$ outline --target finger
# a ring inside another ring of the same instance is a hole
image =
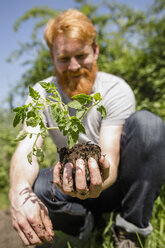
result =
[[[24,234],[20,229],[17,223],[15,222],[17,221],[12,221],[12,225],[13,227],[17,232],[19,236],[23,242],[25,246],[31,245],[30,244],[30,243]]]
[[[79,193],[76,193],[76,197],[82,200],[86,200],[85,199],[89,198],[90,194],[89,196],[89,193],[83,195]]]
[[[80,194],[86,194],[87,190],[88,191],[86,179],[85,167],[85,163],[84,160],[80,159],[79,158],[76,162],[75,178],[76,191]]]
[[[31,226],[37,235],[40,239],[41,240],[45,242],[51,242],[52,240],[52,238],[53,236],[49,234],[50,233],[46,230],[45,226],[46,226],[44,222],[43,224],[43,220],[39,219],[41,220],[39,220],[34,223],[30,223],[31,225]]]
[[[52,242],[53,240],[53,236],[49,234],[45,228],[45,225],[41,222],[33,224],[32,225],[33,230],[37,233],[37,234],[40,239],[45,242]],[[54,233],[53,234],[54,236]]]
[[[73,164],[69,162],[67,163],[66,163],[64,168],[63,175],[63,190],[65,193],[69,193],[73,191],[73,178],[72,176]]]
[[[68,194],[72,197],[77,197],[76,193],[77,192],[73,191],[72,192]]]
[[[47,207],[40,201],[39,203],[41,211],[41,222],[40,220],[38,227],[37,225],[37,229],[41,232],[41,234],[47,242],[51,242],[52,240],[53,235],[54,237],[54,233],[52,223],[49,217],[49,215]]]
[[[102,187],[102,179],[99,167],[95,159],[91,157],[88,160],[88,165],[90,176],[90,192],[92,197],[96,197],[100,194]]]
[[[42,241],[51,242],[54,235],[54,233],[52,229],[51,221],[49,221],[49,226],[47,226],[47,224],[45,220],[50,220],[49,218],[48,211],[45,205],[38,199],[37,200],[37,201],[39,209],[38,215],[31,213],[30,217],[28,216],[27,218],[28,222],[36,234]]]
[[[59,162],[58,161],[54,167],[53,174],[53,181],[57,186],[61,188],[62,186],[60,177],[61,169],[61,163]]]
[[[23,232],[27,239],[30,244],[34,245],[38,244],[42,244],[42,241],[41,240],[30,225],[27,220],[23,219],[19,219],[21,220],[18,220],[18,225],[20,230]]]
[[[104,182],[109,176],[110,170],[110,162],[107,155],[102,155],[99,161],[100,163],[100,165],[102,173],[102,178]]]
[[[47,208],[44,206],[46,209],[46,210],[43,211],[42,209],[41,214],[41,218],[45,228],[49,235],[52,237],[54,236],[54,233],[52,223],[49,217],[48,211]]]

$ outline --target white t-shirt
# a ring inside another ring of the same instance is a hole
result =
[[[107,118],[105,119],[102,118],[100,113],[96,109],[94,106],[87,114],[83,120],[83,124],[86,130],[86,134],[80,134],[79,139],[79,143],[91,141],[92,143],[99,144],[99,137],[100,127],[103,125],[123,125],[125,121],[135,110],[135,98],[133,92],[128,84],[122,79],[114,75],[102,72],[98,72],[95,82],[93,86],[91,95],[96,94],[94,93],[100,92],[102,99],[101,103],[106,109],[107,114]],[[62,147],[66,146],[67,140],[59,130],[50,130],[50,134],[53,140],[57,147]],[[54,82],[61,96],[63,102],[66,104],[71,100],[67,96],[62,90],[58,84],[55,77],[52,76],[42,81],[45,82]],[[50,114],[50,108],[44,111],[45,121],[50,128],[52,126],[56,126]],[[43,98],[47,97],[46,96],[46,92],[38,82],[33,88],[38,91]],[[71,108],[70,114],[73,115],[75,110]]]

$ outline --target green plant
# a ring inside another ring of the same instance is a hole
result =
[[[85,133],[85,129],[82,123],[83,118],[85,117],[89,110],[95,106],[97,106],[97,111],[99,111],[104,119],[106,116],[106,111],[103,105],[99,105],[102,99],[100,93],[95,93],[93,96],[84,94],[79,94],[72,97],[73,101],[69,102],[67,105],[62,102],[60,95],[55,85],[50,83],[40,82],[41,86],[47,91],[48,95],[47,99],[42,98],[36,90],[29,86],[29,93],[32,99],[32,100],[28,105],[24,105],[21,107],[17,107],[13,110],[16,114],[13,123],[14,128],[21,122],[23,123],[25,121],[27,126],[35,127],[39,125],[40,129],[40,132],[36,133],[29,132],[25,130],[21,131],[17,136],[16,141],[22,140],[28,136],[31,138],[34,134],[36,137],[32,150],[28,155],[28,160],[31,164],[32,160],[32,155],[35,155],[39,161],[43,161],[44,157],[44,154],[41,148],[37,146],[37,141],[40,136],[45,137],[49,129],[58,129],[63,132],[63,136],[67,136],[68,141],[67,142],[68,147],[71,148],[78,143],[79,132]],[[47,128],[43,120],[43,111],[50,106],[51,111],[51,115],[57,124],[57,126]],[[69,108],[72,108],[76,110],[75,116],[70,116],[69,112]]]

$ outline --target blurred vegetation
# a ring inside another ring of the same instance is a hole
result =
[[[123,4],[118,4],[114,1],[103,0],[98,4],[93,4],[86,0],[75,0],[75,7],[79,9],[89,16],[97,28],[98,36],[97,41],[100,48],[100,54],[98,62],[100,70],[115,74],[125,79],[130,85],[135,93],[137,105],[137,110],[146,109],[158,115],[165,121],[165,22],[165,0],[155,0],[153,4],[144,11],[140,11]],[[53,72],[53,66],[51,62],[49,52],[43,40],[39,35],[47,23],[48,19],[57,15],[59,11],[44,6],[40,6],[27,11],[23,16],[16,21],[14,28],[16,32],[23,23],[31,18],[35,19],[35,24],[32,31],[31,42],[27,43],[20,43],[20,49],[14,51],[8,59],[11,63],[20,58],[24,53],[29,55],[29,59],[24,62],[25,72],[15,88],[11,90],[9,98],[10,106],[14,106],[14,99],[19,94],[23,96],[27,93],[28,86],[34,84],[38,81],[50,76]],[[0,113],[0,195],[1,207],[7,204],[7,194],[9,186],[9,163],[16,146],[14,139],[19,131],[12,128],[13,115],[11,111],[7,111],[1,108]],[[156,200],[151,221],[154,227],[154,231],[147,241],[146,248],[163,248],[165,243],[165,189],[163,186],[160,197]],[[91,247],[101,247],[105,248],[112,247],[111,238],[109,234],[109,227],[112,221],[112,215],[105,215],[102,220],[103,224],[98,227],[90,241]],[[46,158],[41,167],[52,165],[56,162],[56,148],[48,137],[45,141],[44,147]]]
[[[98,33],[98,37],[97,41],[100,48],[100,53],[98,62],[100,70],[115,74],[125,79],[130,85],[134,91],[137,103],[137,109],[147,109],[157,114],[164,119],[165,115],[165,53],[164,49],[165,41],[165,2],[162,0],[155,0],[154,4],[148,7],[146,11],[142,11],[136,10],[126,5],[118,4],[114,1],[108,1],[104,0],[97,5],[90,3],[86,0],[75,0],[76,7],[88,15],[96,27]],[[30,10],[17,20],[14,27],[16,32],[24,22],[31,18],[35,19],[35,24],[32,31],[30,43],[20,43],[20,48],[12,53],[8,60],[11,62],[14,61],[24,54],[29,54],[29,60],[24,61],[24,64],[27,68],[16,88],[11,90],[13,96],[12,101],[18,92],[23,95],[27,93],[28,85],[32,85],[39,81],[51,75],[53,71],[53,67],[47,47],[43,41],[39,36],[40,32],[46,24],[49,18],[54,17],[59,13],[59,11],[43,6],[45,7],[36,7]]]
[[[17,144],[14,140],[18,133],[20,129],[21,128],[13,128],[12,122],[13,123],[14,114],[12,111],[6,110],[4,111],[1,107],[0,112],[0,164],[0,208],[5,208],[9,206],[8,196],[9,184],[9,170],[10,162],[12,155],[14,152],[16,148]],[[56,163],[57,159],[57,155],[56,148],[50,137],[46,137],[44,141],[43,148],[45,152],[45,158],[43,162],[40,165],[41,168],[52,166]]]

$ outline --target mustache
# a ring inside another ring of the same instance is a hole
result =
[[[81,68],[76,71],[75,72],[71,71],[65,71],[63,74],[64,78],[65,76],[68,77],[72,77],[81,75],[88,76],[90,75],[90,71],[88,69],[84,68]]]

